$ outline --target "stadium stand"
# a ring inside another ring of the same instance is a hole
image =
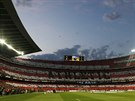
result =
[[[1,58],[0,61],[0,66],[1,74],[0,76],[3,81],[7,84],[11,86],[16,87],[20,89],[23,89],[25,92],[30,91],[54,91],[52,90],[61,91],[71,91],[75,90],[78,91],[82,90],[84,91],[103,90],[107,91],[112,90],[133,90],[135,89],[134,82],[135,84],[135,79],[134,58],[130,56],[126,56],[126,58],[124,57],[120,57],[112,59],[100,60],[89,61],[79,62],[52,61],[48,61],[28,59],[19,58],[9,59]],[[130,66],[129,64],[130,61]]]

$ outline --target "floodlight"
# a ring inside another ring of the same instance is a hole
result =
[[[18,54],[24,55],[24,52],[19,51]]]
[[[6,42],[4,39],[0,39],[0,43],[3,44],[7,43]]]
[[[21,55],[24,55],[24,52],[16,50],[15,48],[7,43],[6,42],[4,39],[0,39],[0,44],[4,44],[5,45],[10,49],[11,49],[17,53]]]
[[[7,45],[9,49],[14,49],[11,45]]]
[[[132,49],[131,52],[135,52],[135,49]]]
[[[21,52],[21,55],[24,55],[24,52]]]

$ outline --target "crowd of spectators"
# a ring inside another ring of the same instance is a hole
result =
[[[65,84],[66,85],[61,84],[57,85],[59,84],[51,84],[35,83],[21,82],[21,83],[19,82],[9,81],[4,82],[8,85],[13,86],[17,88],[22,89],[26,92],[27,91],[42,92],[40,91],[44,92],[56,90],[57,92],[66,91],[74,91],[72,90],[80,91],[84,91],[99,90],[109,91],[114,90],[126,90],[124,91],[131,90],[135,90],[135,86],[134,82],[133,84],[118,84],[112,85],[114,84],[108,85],[81,85]]]
[[[40,61],[36,61],[31,59],[9,59],[3,57],[1,58],[0,59],[0,78],[8,78],[9,81],[4,81],[0,79],[0,95],[6,95],[13,94],[24,93],[28,91],[32,91],[61,90],[67,90],[65,91],[74,90],[111,90],[115,89],[116,90],[120,90],[125,89],[123,90],[128,90],[130,89],[135,90],[135,84],[125,85],[131,82],[135,82],[135,67],[134,69],[135,64],[134,57],[130,57],[130,60],[126,60],[129,59],[126,57],[122,62],[122,59],[116,59],[115,63],[113,64],[114,68],[110,67],[111,65],[101,63],[101,65],[97,64],[87,65],[81,63],[80,65],[71,63],[72,64],[64,63],[61,64],[58,62],[45,61],[47,62]],[[50,82],[60,81],[71,82],[75,82],[78,84],[74,85],[66,84],[62,85],[52,84],[54,85],[36,84],[37,81],[42,83],[47,81]],[[27,81],[30,81],[25,83],[13,82],[13,80]],[[125,67],[119,68],[115,68],[115,64],[120,66],[123,63]],[[125,63],[127,64],[128,62],[128,67],[126,67]],[[114,85],[110,85],[111,82],[112,84],[117,83]],[[30,83],[29,82],[36,82],[34,83],[35,84]],[[109,83],[110,84],[106,85],[105,84],[109,82]],[[122,85],[120,85],[121,83],[125,83]],[[119,85],[118,85],[116,84],[120,83]],[[132,64],[132,66],[129,65]],[[101,84],[103,85],[98,85]]]
[[[123,81],[128,79],[133,81],[135,78],[135,71],[134,67],[130,68],[119,69],[99,70],[80,70],[60,69],[54,69],[38,68],[26,66],[23,66],[11,64],[6,62],[6,63],[1,62],[0,64],[0,68],[2,72],[10,76],[17,78],[19,78],[31,80],[63,80],[76,81],[80,80],[93,81],[100,81],[109,80],[114,81],[118,80],[119,81]]]
[[[21,89],[22,88],[17,87],[7,84],[2,80],[0,80],[0,96],[7,95],[17,94],[21,94],[25,93],[25,90]]]

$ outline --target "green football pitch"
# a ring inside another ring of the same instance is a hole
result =
[[[40,93],[22,94],[16,95],[0,96],[0,101],[135,101],[135,92],[130,92],[114,93],[96,93],[82,92],[70,93],[72,92],[68,93],[70,92],[67,92],[63,93],[50,93],[46,94]]]

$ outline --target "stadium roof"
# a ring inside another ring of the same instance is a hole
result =
[[[18,51],[24,52],[24,54],[27,54],[35,52],[41,51],[41,50],[35,43],[31,38],[24,27],[20,20],[16,11],[11,0],[0,0],[0,39],[4,39],[8,45],[9,44],[13,46],[12,47]],[[18,56],[20,54],[18,54],[14,51],[10,49],[6,46],[1,44],[0,47],[0,55],[4,55],[10,57]]]

